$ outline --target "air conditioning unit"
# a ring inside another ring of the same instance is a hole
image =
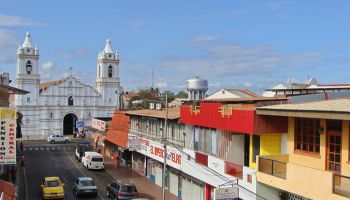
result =
[[[150,103],[149,106],[151,107],[148,107],[152,110],[155,109],[155,103]]]
[[[161,103],[157,103],[156,106],[156,110],[161,110],[162,106],[161,107]]]

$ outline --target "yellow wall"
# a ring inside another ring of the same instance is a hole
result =
[[[349,121],[343,121],[342,138],[342,149],[341,166],[341,174],[342,174],[346,176],[350,176],[350,170],[349,153]]]
[[[260,155],[276,155],[281,154],[281,134],[277,134],[264,134],[260,135]],[[249,163],[249,167],[256,169],[256,163],[253,163],[253,135],[250,135],[250,150]]]

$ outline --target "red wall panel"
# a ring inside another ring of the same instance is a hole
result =
[[[223,105],[219,103],[213,103],[201,102],[200,107],[200,112],[196,113],[192,112],[190,106],[182,106],[180,110],[181,118],[181,123],[190,124],[194,125],[207,127],[211,128],[215,128],[237,132],[246,133],[254,133],[254,124],[255,110],[233,110],[232,115],[228,116],[229,115],[222,116],[220,112],[220,107]]]
[[[195,156],[196,162],[202,164],[206,166],[208,166],[208,156],[206,154],[198,153],[200,152],[195,152]]]

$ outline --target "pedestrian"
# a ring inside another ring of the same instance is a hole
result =
[[[11,173],[10,171],[11,175],[11,178],[14,185],[16,185],[16,171],[17,173],[16,165],[12,165],[11,168]]]
[[[20,165],[21,167],[25,166],[24,160],[25,158],[23,152],[21,155],[21,161]]]
[[[24,144],[21,142],[20,143],[20,152],[23,153]]]

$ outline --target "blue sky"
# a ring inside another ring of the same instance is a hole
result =
[[[163,90],[168,89],[176,91],[185,89],[187,79],[197,75],[207,79],[210,86],[210,92],[220,88],[244,88],[259,92],[276,84],[290,80],[301,82],[305,81],[308,75],[317,79],[319,83],[349,83],[350,45],[350,1],[344,1],[180,1],[70,1],[66,0],[56,1],[44,1],[34,0],[28,1],[0,0],[0,71],[11,73],[11,79],[15,78],[16,47],[23,41],[26,31],[31,31],[33,45],[38,43],[40,51],[40,73],[44,81],[60,79],[67,72],[69,67],[73,67],[73,72],[83,82],[93,84],[96,76],[96,58],[99,50],[103,49],[106,38],[111,38],[113,50],[118,50],[120,55],[120,79],[125,90],[137,90],[138,88],[152,86],[152,67],[154,71],[154,85]]]

